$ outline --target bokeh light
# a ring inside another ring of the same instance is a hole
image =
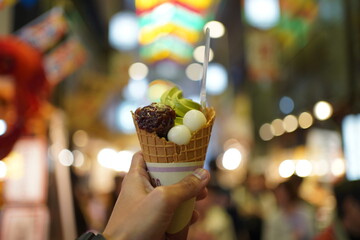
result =
[[[221,64],[215,63],[210,63],[208,66],[207,73],[206,88],[208,93],[212,95],[218,95],[224,92],[226,89],[228,85],[228,75],[226,69]]]
[[[148,97],[151,102],[159,102],[160,98],[163,93],[175,85],[171,83],[172,82],[158,79],[160,80],[156,80],[152,81],[149,85],[148,92]]]
[[[0,136],[5,134],[5,133],[7,130],[7,126],[6,122],[2,119],[0,119]]]
[[[196,81],[201,80],[201,79],[203,75],[203,66],[201,64],[197,63],[193,63],[189,65],[188,65],[186,69],[186,76],[191,80]]]
[[[79,150],[75,150],[73,151],[74,161],[73,166],[78,167],[84,166],[83,165],[85,161],[85,157],[84,154],[80,151]]]
[[[289,97],[285,96],[281,98],[279,104],[280,111],[285,114],[287,114],[291,113],[294,109],[294,103],[292,99]]]
[[[323,159],[316,161],[313,162],[313,172],[315,175],[322,176],[326,175],[329,171],[329,165],[327,161]]]
[[[74,162],[74,156],[72,152],[70,150],[66,149],[63,149],[59,152],[58,157],[59,161],[62,165],[67,166],[71,166]]]
[[[297,118],[293,115],[289,115],[287,116],[283,119],[283,123],[285,131],[290,133],[291,132],[295,131],[298,127],[298,122]]]
[[[312,126],[313,122],[313,118],[311,114],[307,112],[304,112],[300,114],[298,119],[299,125],[302,129],[306,129]]]
[[[279,171],[279,175],[283,178],[287,178],[291,176],[295,173],[295,165],[294,161],[290,160],[285,160],[280,163],[278,171]]]
[[[277,0],[245,0],[245,4],[244,8],[245,12],[245,17],[249,24],[253,26],[254,27],[261,29],[268,29],[273,27],[277,24],[280,19],[280,8],[279,1]]]
[[[130,168],[131,163],[134,152],[126,150],[125,150],[118,152],[117,157],[117,158],[113,163],[112,167],[115,171],[122,172],[128,172]]]
[[[259,130],[259,135],[262,140],[267,141],[271,140],[274,136],[271,129],[272,129],[270,124],[268,123],[266,123],[262,125]]]
[[[116,124],[121,131],[126,134],[131,134],[135,132],[135,129],[132,116],[131,113],[131,111],[135,111],[138,106],[131,102],[123,101],[125,102],[120,103],[117,109],[116,116]]]
[[[276,119],[272,121],[271,126],[272,134],[275,136],[279,136],[285,133],[284,125],[282,120],[280,119]]]
[[[205,46],[203,45],[201,46],[199,46],[194,49],[193,55],[194,59],[198,62],[203,63],[205,58]],[[214,54],[212,49],[210,47],[209,52],[209,62],[211,62],[213,60]]]
[[[72,137],[73,142],[75,145],[75,146],[79,147],[83,147],[87,145],[88,143],[89,137],[86,131],[82,130],[77,130],[73,135],[73,139]]]
[[[106,168],[112,168],[114,162],[117,160],[118,154],[114,149],[110,148],[104,148],[100,150],[97,156],[97,160],[100,165]]]
[[[137,47],[138,39],[139,26],[138,25],[138,20],[134,12],[129,12],[125,11],[116,14],[111,17],[109,24],[109,42],[111,46],[118,50],[123,51],[128,51],[133,50]]]
[[[134,63],[130,66],[128,71],[130,78],[134,79],[135,80],[141,80],[147,77],[149,70],[147,66],[143,63],[139,62],[135,62],[137,63]]]
[[[126,99],[127,100],[131,101],[132,100],[136,101],[141,100],[146,98],[146,95],[148,87],[148,83],[146,79],[137,80],[131,79],[130,79],[128,83],[124,88],[123,90],[123,94]]]
[[[346,166],[345,168],[345,163],[343,159],[338,158],[334,160],[333,161],[331,164],[331,172],[334,176],[338,177],[344,174],[345,172]]]
[[[209,21],[211,22],[207,22],[204,27],[204,31],[207,29],[205,28],[209,28],[210,32],[210,37],[213,38],[219,38],[223,36],[225,32],[225,28],[223,24],[221,22],[217,21]]]
[[[303,160],[298,160],[296,163],[296,169],[295,171],[298,176],[302,177],[306,177],[310,175],[312,171],[312,165],[310,161],[305,159],[301,159]]]
[[[360,151],[359,147],[360,137],[360,114],[351,114],[346,116],[343,120],[342,124],[343,146],[344,150],[344,154],[346,161],[346,175],[347,179],[351,180],[355,180],[360,179],[360,166],[359,161]]]
[[[6,177],[7,173],[7,166],[5,162],[4,161],[0,161],[0,179],[4,179]]]
[[[233,170],[239,167],[242,160],[242,156],[241,151],[235,148],[228,148],[223,155],[222,162],[223,167],[228,170]]]
[[[333,112],[332,106],[327,102],[325,101],[319,101],[319,102],[315,104],[314,109],[314,113],[315,117],[319,120],[326,120],[330,118]]]

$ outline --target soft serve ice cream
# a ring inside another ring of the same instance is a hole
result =
[[[185,145],[189,143],[193,133],[205,126],[207,120],[205,116],[202,112],[201,105],[190,99],[184,98],[181,90],[177,87],[173,87],[162,94],[159,103],[153,103],[142,108],[138,108],[135,112],[135,120],[137,121],[138,127],[151,133],[154,132],[160,137],[165,137],[166,139],[179,145]]]

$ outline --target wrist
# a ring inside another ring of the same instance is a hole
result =
[[[106,240],[127,240],[131,239],[130,235],[126,233],[123,231],[110,231],[106,229],[105,229],[102,235]]]
[[[104,235],[100,234],[95,234],[92,232],[87,232],[83,234],[76,240],[111,240],[107,238],[106,239]]]

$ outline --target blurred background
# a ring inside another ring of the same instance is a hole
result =
[[[121,181],[129,168],[133,154],[140,149],[130,111],[158,100],[160,95],[173,84],[179,85],[186,97],[199,101],[204,55],[204,28],[210,28],[211,48],[207,73],[207,104],[214,107],[217,114],[207,155],[205,167],[212,172],[212,181],[209,187],[209,197],[197,206],[203,217],[189,233],[189,239],[267,239],[278,239],[276,233],[269,233],[268,225],[285,223],[278,219],[272,220],[281,204],[280,190],[283,183],[297,189],[296,193],[306,204],[311,227],[306,232],[309,239],[331,223],[335,206],[332,185],[342,179],[354,180],[360,177],[360,2],[356,0],[135,0],[0,0],[0,175],[1,239],[72,239],[89,229],[102,231],[121,186]]]

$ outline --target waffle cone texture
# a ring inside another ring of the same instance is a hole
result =
[[[140,129],[137,124],[134,113],[132,113],[133,118],[138,138],[142,151],[145,162],[164,163],[187,162],[191,162],[204,161],[206,156],[207,149],[210,139],[212,127],[215,119],[215,110],[212,108],[207,108],[207,122],[205,126],[199,130],[193,133],[191,139],[189,143],[185,145],[178,145],[163,138],[158,137],[156,133],[149,133],[145,130]]]

